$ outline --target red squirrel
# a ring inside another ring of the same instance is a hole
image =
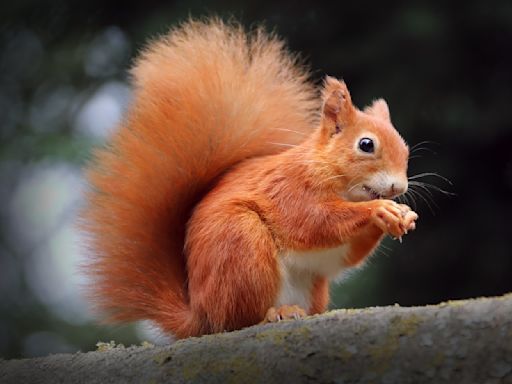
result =
[[[329,300],[328,281],[347,269],[360,265],[375,249],[385,234],[399,239],[413,229],[418,216],[409,207],[391,200],[407,190],[408,147],[391,123],[388,106],[381,98],[363,110],[355,108],[345,82],[327,76],[320,96],[310,82],[308,73],[289,52],[280,40],[259,30],[248,35],[241,27],[216,20],[203,22],[189,21],[145,48],[133,67],[134,98],[121,125],[106,147],[97,151],[87,174],[91,186],[83,216],[93,255],[87,267],[92,301],[112,321],[152,320],[164,331],[179,338],[238,329],[263,322],[271,322],[325,312]]]

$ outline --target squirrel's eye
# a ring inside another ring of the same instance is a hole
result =
[[[364,152],[369,153],[373,153],[374,151],[374,143],[372,139],[368,138],[362,138],[359,142],[359,149]]]

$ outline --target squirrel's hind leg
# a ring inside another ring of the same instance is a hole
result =
[[[277,261],[277,250],[272,235],[257,213],[246,208],[234,207],[231,212],[225,211],[222,215],[209,212],[199,212],[191,221],[188,236],[188,258],[189,292],[191,308],[204,322],[205,332],[210,333],[239,329],[259,323],[264,317],[268,309],[274,304],[279,287],[280,274]]]

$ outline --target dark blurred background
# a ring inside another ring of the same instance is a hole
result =
[[[361,107],[382,96],[389,102],[394,123],[411,146],[422,142],[410,164],[410,175],[433,171],[451,180],[453,186],[433,175],[420,179],[457,195],[451,197],[436,191],[416,198],[420,217],[417,231],[405,237],[403,244],[389,240],[365,268],[334,287],[332,307],[358,307],[398,303],[405,306],[436,303],[440,301],[501,294],[512,291],[511,215],[512,211],[512,1],[429,2],[425,1],[350,2],[174,1],[30,1],[4,1],[0,7],[0,262],[0,358],[41,356],[50,353],[93,349],[98,340],[131,344],[157,337],[147,324],[116,327],[96,326],[80,293],[80,285],[85,283],[75,267],[87,256],[80,247],[82,240],[74,225],[83,187],[82,169],[93,147],[107,140],[131,97],[127,69],[144,42],[190,16],[196,17],[211,14],[237,18],[248,26],[262,22],[285,38],[293,51],[301,52],[311,66],[316,82],[326,73],[346,79],[356,104]]]

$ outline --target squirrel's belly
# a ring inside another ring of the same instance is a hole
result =
[[[298,305],[306,310],[310,309],[311,303],[311,295],[315,278],[319,276],[323,276],[331,279],[337,276],[344,268],[344,261],[349,249],[349,245],[344,245],[339,247],[322,250],[306,251],[286,251],[278,256],[279,265],[281,276],[281,283],[276,302],[274,306],[279,307],[283,305]]]

